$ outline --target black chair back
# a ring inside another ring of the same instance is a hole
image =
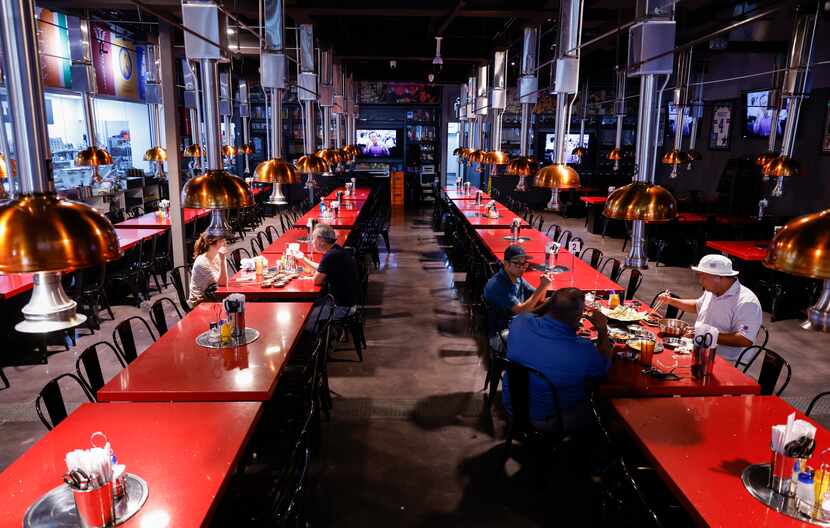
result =
[[[173,312],[175,312],[178,321],[182,319],[182,314],[178,307],[173,300],[163,297],[154,302],[150,309],[150,318],[158,333],[159,337],[165,334],[168,330],[167,317],[168,313],[165,308],[167,306],[171,307]]]
[[[566,248],[569,248],[569,243],[573,235],[570,230],[562,230],[557,241],[558,243]]]
[[[125,362],[129,364],[136,359],[138,355],[132,323],[135,321],[142,324],[153,341],[157,339],[151,328],[150,324],[142,316],[131,316],[118,324],[113,331],[112,336],[112,340]]]
[[[812,400],[808,406],[805,412],[806,416],[810,416],[819,401],[830,395],[830,391],[825,391],[816,395]]]
[[[586,248],[579,254],[579,258],[589,263],[589,265],[595,269],[598,269],[603,257],[603,252],[596,248]]]
[[[554,403],[554,417],[558,431],[563,433],[564,427],[558,393],[554,384],[542,373],[535,369],[510,360],[504,360],[504,366],[508,382],[511,411],[510,427],[512,433],[533,431],[530,419],[530,376],[534,376],[546,383],[552,395]]]
[[[269,243],[270,244],[277,240],[280,236],[279,230],[273,225],[269,224],[265,229],[265,234],[268,239]]]
[[[637,268],[624,268],[619,274],[615,280],[617,282],[624,286],[624,300],[633,300],[642,282],[642,274]],[[627,281],[625,280],[627,275]]]
[[[550,240],[558,241],[562,231],[560,226],[556,224],[552,224],[547,228],[546,235]]]
[[[190,266],[182,265],[173,268],[170,272],[170,279],[173,284],[182,309],[187,313],[192,309],[188,303],[189,289],[189,282],[191,270]]]
[[[230,260],[233,267],[235,271],[241,270],[241,258],[252,258],[251,254],[244,248],[236,248],[231,252],[231,256]]]
[[[621,262],[617,259],[613,257],[607,257],[605,261],[600,265],[599,271],[607,276],[613,280],[619,275],[621,267]]]
[[[758,379],[758,382],[761,387],[761,395],[773,395],[780,396],[790,382],[791,376],[791,367],[787,361],[777,353],[767,348],[757,345],[753,345],[744,349],[736,361],[735,366],[738,368],[743,367],[743,372],[747,373],[759,355],[763,354],[762,364]],[[782,371],[786,369],[786,377],[776,392],[776,386],[781,376]]]
[[[63,378],[73,379],[90,402],[94,402],[94,398],[90,392],[84,381],[74,374],[68,373],[64,373],[50,380],[43,388],[38,395],[35,402],[36,411],[40,420],[48,430],[51,430],[57,425],[68,415],[62,391],[59,383]],[[44,405],[48,419],[43,413],[43,407]]]
[[[126,365],[118,351],[111,343],[104,341],[100,341],[87,347],[78,357],[75,364],[76,372],[77,376],[83,380],[93,395],[97,395],[97,392],[104,386],[105,382],[103,371],[98,353],[98,347],[103,347],[109,350],[123,369]]]
[[[670,319],[678,319],[682,318],[685,312],[681,311],[676,307],[667,304],[665,312],[665,318]],[[652,309],[656,305],[658,297],[662,294],[658,293],[652,300],[650,306]],[[677,294],[671,291],[670,296],[676,299],[681,297]]]

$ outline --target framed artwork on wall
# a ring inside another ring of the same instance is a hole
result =
[[[830,98],[826,103],[825,121],[824,126],[822,137],[822,141],[821,150],[822,154],[830,155]]]
[[[730,101],[720,101],[713,104],[711,128],[709,136],[709,150],[730,150],[731,146],[731,137],[733,110],[733,103]]]

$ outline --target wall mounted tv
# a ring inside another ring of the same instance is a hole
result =
[[[751,138],[768,138],[772,128],[772,110],[767,108],[770,90],[749,91],[745,93],[746,112],[745,115],[744,137]],[[787,115],[786,105],[779,113],[777,127],[779,139],[782,135],[784,125]]]
[[[356,129],[357,141],[357,145],[361,152],[361,157],[365,158],[388,159],[397,159],[401,158],[401,150],[402,131],[398,129],[365,128],[367,129]]]

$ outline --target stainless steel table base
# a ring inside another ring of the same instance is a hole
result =
[[[24,516],[23,528],[77,528],[80,524],[72,492],[67,485],[63,484],[52,489],[31,506]],[[149,487],[144,479],[131,473],[126,473],[126,495],[121,499],[115,501],[116,524],[122,524],[135,515],[145,503],[149,494]]]

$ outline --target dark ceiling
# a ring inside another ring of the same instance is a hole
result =
[[[426,0],[413,1],[339,0],[288,0],[286,4],[287,39],[290,46],[294,39],[291,28],[300,23],[313,23],[320,46],[333,48],[336,61],[347,64],[357,79],[426,81],[428,74],[433,72],[432,59],[435,53],[435,35],[443,36],[442,52],[444,65],[435,82],[460,84],[472,73],[476,65],[491,61],[494,49],[508,47],[510,62],[519,63],[522,28],[527,25],[539,25],[542,33],[541,62],[551,59],[556,41],[559,2],[554,0],[462,0],[448,1]],[[157,14],[175,21],[181,21],[180,0],[42,0],[38,5],[77,15],[89,14],[92,18],[117,23],[140,39],[149,38],[157,31]],[[733,0],[682,0],[677,3],[678,43],[686,42],[779,3],[774,0],[750,4]],[[775,24],[792,19],[789,10],[783,10],[772,17],[753,24],[755,28],[747,37],[746,30],[728,35],[728,48],[717,52],[782,52],[791,31],[791,23]],[[584,0],[583,42],[604,34],[633,19],[635,0]],[[613,82],[613,66],[624,58],[628,33],[622,32],[618,38],[613,34],[585,49],[582,58],[582,70],[597,83],[610,86]],[[229,39],[229,48],[241,50],[239,57],[250,71],[256,71],[257,40],[245,30],[237,30]],[[258,0],[229,0],[224,2],[224,8],[251,27],[258,24]],[[540,87],[548,83],[547,69],[539,72]],[[509,80],[518,76],[518,65],[508,71]],[[700,57],[710,52],[704,43]],[[396,68],[389,67],[394,59]]]

